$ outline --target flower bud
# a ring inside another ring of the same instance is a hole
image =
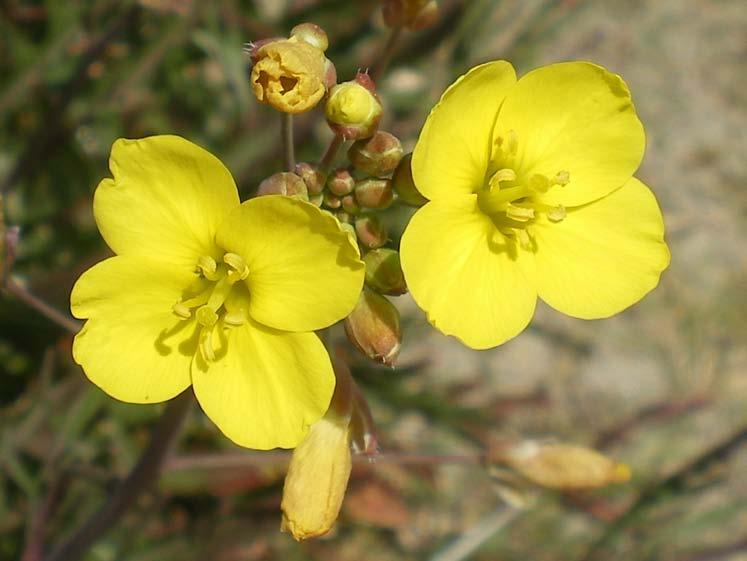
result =
[[[438,14],[438,5],[436,0],[383,0],[382,10],[385,23],[390,27],[404,26],[411,30],[422,30],[433,26],[437,20]]]
[[[349,340],[365,355],[372,360],[392,367],[401,347],[401,335],[399,313],[389,300],[373,291],[364,287],[356,306],[350,314],[344,321],[344,328]]]
[[[399,253],[395,250],[387,248],[379,248],[368,252],[364,257],[365,267],[365,281],[371,288],[382,294],[394,296],[400,295],[407,292],[407,288],[400,262],[400,258]]]
[[[302,178],[307,187],[308,191],[310,195],[316,195],[322,193],[325,184],[326,176],[319,168],[317,165],[304,162],[296,164],[294,172]]]
[[[321,207],[323,203],[324,196],[320,193],[321,194],[311,195],[309,197],[309,202],[316,206],[317,207]]]
[[[545,443],[529,440],[502,447],[490,453],[490,461],[508,466],[524,478],[541,487],[560,490],[592,489],[615,483],[623,483],[630,479],[630,468],[611,459],[593,450],[578,446],[560,443]]]
[[[258,48],[254,56],[256,60],[251,72],[251,84],[255,95],[260,102],[268,104],[280,111],[288,113],[299,113],[310,110],[321,100],[325,93],[326,59],[322,51],[306,42],[295,38],[273,41],[265,44]]]
[[[348,151],[348,158],[356,169],[371,176],[378,177],[385,177],[393,172],[403,156],[402,146],[398,138],[387,132],[378,130],[371,138],[359,140],[352,144]]]
[[[291,31],[290,36],[295,37],[315,47],[323,52],[327,50],[329,44],[327,34],[322,28],[315,24],[306,22],[295,26]]]
[[[387,179],[366,179],[357,183],[355,189],[355,194],[356,202],[362,207],[372,209],[384,209],[389,207],[393,200],[393,191],[391,181]]]
[[[294,173],[286,172],[280,172],[272,175],[261,182],[258,188],[257,196],[270,195],[278,194],[308,201],[308,192],[305,182],[299,176]]]
[[[340,168],[333,171],[329,176],[327,183],[328,189],[334,194],[341,197],[347,195],[352,192],[355,186],[355,181],[348,170]]]
[[[423,205],[429,201],[418,191],[413,179],[411,167],[412,154],[406,154],[399,163],[392,177],[392,185],[400,200],[409,205],[418,207]]]
[[[355,231],[358,239],[362,246],[368,249],[373,249],[381,247],[386,243],[388,239],[386,230],[380,219],[375,215],[366,215],[357,218],[355,221]]]
[[[326,118],[333,131],[344,139],[355,139],[366,138],[372,135],[378,126],[383,110],[380,102],[374,91],[373,82],[367,74],[358,73],[355,80],[342,83],[331,88],[325,108]]]
[[[341,199],[342,205],[342,209],[347,213],[353,215],[360,213],[360,208],[355,199],[354,195],[346,195]]]
[[[329,192],[324,192],[323,196],[323,200],[324,204],[327,208],[334,209],[339,209],[341,206],[341,199]]]

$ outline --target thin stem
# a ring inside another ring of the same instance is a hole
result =
[[[295,168],[295,158],[293,126],[293,115],[289,113],[281,113],[281,133],[283,149],[283,154],[284,168],[286,171],[293,172]]]
[[[64,329],[73,334],[77,334],[81,327],[81,323],[54,308],[30,292],[24,287],[11,278],[8,278],[5,288],[6,291]]]
[[[65,542],[50,553],[43,561],[75,561],[83,557],[92,545],[112,527],[135,502],[138,498],[156,482],[165,459],[178,437],[183,421],[187,415],[193,402],[193,394],[191,389],[187,389],[168,403],[164,412],[153,431],[150,442],[137,463],[99,511],[94,514],[84,525]]]
[[[328,173],[340,148],[344,141],[341,135],[335,134],[327,148],[318,165],[320,169],[323,173]]]
[[[402,32],[402,26],[398,26],[393,28],[392,28],[382,53],[375,67],[371,73],[375,83],[383,76],[392,60],[398,42]]]
[[[466,559],[491,537],[514,521],[514,519],[523,511],[513,508],[502,508],[488,515],[431,558],[431,561],[461,561]]]
[[[164,470],[169,472],[196,469],[211,470],[245,468],[258,465],[275,465],[287,463],[290,459],[292,452],[249,452],[202,455],[183,455],[174,457],[167,461]],[[354,462],[364,464],[435,465],[455,464],[462,465],[481,465],[484,460],[484,454],[464,455],[406,453],[393,452],[370,456],[362,454],[353,456]]]

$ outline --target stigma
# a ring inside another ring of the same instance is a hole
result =
[[[172,308],[173,313],[181,320],[195,319],[199,330],[198,339],[200,352],[205,361],[214,361],[220,344],[220,336],[225,329],[242,325],[247,322],[248,298],[248,290],[245,283],[240,283],[249,276],[249,268],[239,255],[230,252],[224,254],[220,263],[210,256],[200,256],[196,263],[195,272],[198,276],[194,283],[185,289],[183,296]]]

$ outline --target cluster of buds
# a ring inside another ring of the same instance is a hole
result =
[[[284,113],[300,113],[310,110],[319,103],[328,91],[336,82],[336,71],[334,66],[324,54],[328,46],[327,34],[318,26],[309,22],[294,27],[288,38],[275,38],[262,40],[248,45],[246,51],[252,61],[251,86],[257,99]]]

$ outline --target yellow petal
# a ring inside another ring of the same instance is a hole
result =
[[[531,231],[536,241],[536,265],[539,296],[552,307],[571,316],[587,319],[608,317],[623,310],[638,301],[658,284],[661,273],[669,264],[670,255],[664,240],[664,226],[661,212],[652,192],[639,180],[632,178],[624,186],[605,197],[587,205],[568,210],[565,219],[554,223],[542,216]]]
[[[515,162],[493,163],[498,167],[511,167],[526,180],[539,173],[551,179],[559,172],[569,172],[570,182],[563,187],[553,187],[542,197],[547,204],[573,206],[587,203],[606,195],[626,182],[638,168],[645,148],[645,134],[632,103],[629,90],[621,78],[599,66],[585,62],[568,62],[541,67],[520,78],[506,97],[497,120],[495,135],[507,139],[513,130],[517,149]]]
[[[240,254],[250,269],[246,280],[250,293],[249,312],[255,320],[267,326],[288,331],[309,331],[324,328],[346,316],[355,305],[362,286],[365,266],[359,257],[357,248],[335,218],[309,203],[276,195],[270,195],[249,200],[233,211],[220,227],[217,236],[217,243],[227,251]]]
[[[217,158],[197,145],[177,136],[155,136],[138,140],[118,139],[113,146],[109,163],[114,179],[104,179],[97,188],[94,199],[94,212],[99,229],[106,242],[115,253],[122,255],[143,256],[175,264],[193,266],[200,255],[210,255],[218,259],[214,242],[215,231],[222,218],[239,203],[237,189],[229,172]]]
[[[498,110],[507,92],[517,82],[514,68],[507,61],[494,61],[473,68],[448,88],[437,105],[432,109],[420,134],[412,159],[412,173],[417,188],[427,198],[433,200],[454,194],[468,194],[483,186],[490,158],[492,132]]]
[[[190,366],[196,346],[194,321],[181,321],[172,313],[172,307],[195,277],[189,270],[168,267],[159,262],[140,258],[117,256],[99,263],[84,273],[75,284],[71,296],[71,310],[76,317],[88,320],[73,342],[73,354],[75,361],[82,366],[89,379],[111,396],[126,402],[139,403],[161,402],[175,396],[190,385]]]
[[[337,518],[344,496],[352,466],[348,420],[341,421],[327,415],[312,426],[308,435],[294,451],[285,481],[281,506],[283,514],[281,529],[290,532],[297,541],[326,534],[332,527]]]
[[[532,317],[536,301],[536,290],[533,283],[532,258],[521,249],[507,251],[502,238],[489,218],[479,212],[475,195],[469,195],[446,201],[432,201],[416,212],[406,229],[401,242],[401,263],[410,292],[417,303],[427,314],[429,321],[443,333],[455,336],[472,348],[483,349],[496,346],[515,336],[524,329]],[[517,248],[513,242],[509,247]]]
[[[314,333],[286,333],[262,326],[250,319],[246,325],[227,329],[223,334],[224,344],[216,354],[216,360],[206,363],[198,353],[192,365],[192,379],[196,397],[205,412],[227,437],[239,445],[255,449],[294,448],[305,436],[310,426],[322,416],[328,407],[335,385],[335,380],[330,360],[322,343]]]

